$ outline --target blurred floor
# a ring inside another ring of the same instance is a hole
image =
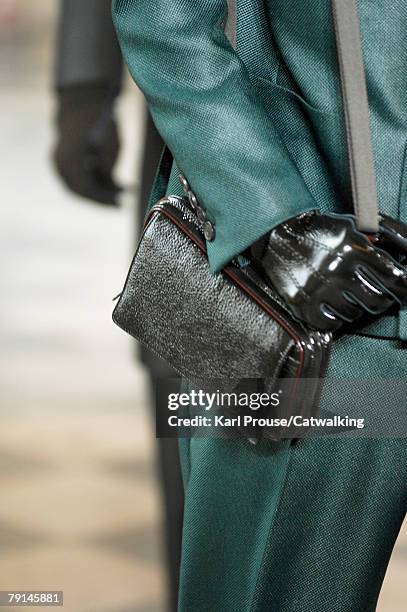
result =
[[[52,101],[48,88],[53,18],[56,2],[29,3],[23,0],[15,4],[22,10],[21,21],[13,21],[13,31],[2,32],[0,62],[2,93],[0,123],[0,148],[3,188],[0,215],[2,293],[0,327],[1,340],[0,353],[0,589],[64,589],[66,612],[161,612],[164,608],[164,581],[159,540],[159,498],[153,465],[154,452],[145,375],[133,362],[131,342],[111,324],[112,297],[119,292],[131,255],[134,214],[130,194],[121,212],[104,210],[67,194],[52,174],[48,159],[52,138]],[[407,559],[407,536],[405,530],[394,553],[379,605],[379,612],[404,612]],[[132,179],[139,135],[135,107],[142,102],[133,89],[120,102],[126,144],[119,172],[128,184]]]
[[[49,90],[54,3],[45,2],[41,11],[48,20],[40,22],[37,13],[29,21],[28,4],[16,3],[24,11],[13,24],[14,34],[2,31],[0,61],[2,91],[0,125],[0,153],[2,161],[2,192],[0,221],[2,295],[0,329],[0,589],[64,589],[66,610],[70,612],[155,612],[164,610],[164,585],[160,541],[160,503],[154,468],[154,442],[148,403],[148,391],[144,372],[134,363],[131,342],[111,321],[112,299],[121,289],[133,248],[134,194],[127,194],[122,211],[108,210],[79,200],[65,192],[52,173],[49,161],[52,133],[53,105]],[[134,88],[121,100],[122,125],[126,142],[119,171],[126,184],[133,183],[140,136],[137,121],[141,111],[141,99]]]

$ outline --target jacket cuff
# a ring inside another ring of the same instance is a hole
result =
[[[316,208],[315,202],[306,201],[302,207],[296,202],[291,210],[287,209],[284,213],[277,216],[273,215],[271,211],[268,215],[258,215],[252,214],[251,217],[243,218],[239,216],[235,218],[219,214],[219,216],[213,223],[216,231],[215,238],[211,241],[207,241],[207,248],[210,267],[212,273],[217,273],[236,256],[242,253],[268,232],[281,223],[304,212],[315,210]]]

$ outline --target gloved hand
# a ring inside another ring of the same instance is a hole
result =
[[[380,222],[379,233],[369,236],[371,244],[388,252],[395,260],[403,263],[407,255],[407,225],[398,220],[392,218],[386,215],[382,214],[380,216]]]
[[[59,92],[59,106],[57,120],[57,141],[53,156],[58,173],[68,188],[82,196],[105,205],[117,205],[117,198],[120,188],[113,180],[112,173],[119,151],[119,140],[117,126],[113,117],[114,95],[103,85],[87,85],[63,88]]]
[[[354,220],[350,215],[320,214],[316,210],[299,215],[279,225],[266,236],[251,247],[251,255],[269,281],[297,318],[322,331],[338,330],[344,323],[354,321],[365,312],[376,315],[381,314],[395,303],[407,303],[407,272],[395,259],[407,255],[407,226],[386,217],[381,217],[379,233],[369,238],[357,230]]]

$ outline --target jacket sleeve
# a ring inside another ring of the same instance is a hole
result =
[[[158,130],[162,136],[216,229],[215,239],[208,243],[208,254],[212,271],[219,271],[231,258],[240,253],[277,224],[304,211],[316,208],[316,204],[281,140],[272,119],[272,112],[266,112],[257,99],[255,89],[244,66],[229,43],[224,31],[224,21],[227,14],[227,0],[113,0],[113,15],[123,54],[133,77],[145,95]]]
[[[60,0],[58,32],[56,50],[55,85],[57,89],[80,85],[87,85],[96,83],[104,85],[114,93],[118,93],[121,84],[122,64],[121,52],[112,20],[111,9],[111,0]]]

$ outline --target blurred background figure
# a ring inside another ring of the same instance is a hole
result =
[[[151,380],[158,375],[134,362],[134,346],[111,322],[112,298],[120,291],[134,248],[134,232],[156,165],[148,160],[161,146],[144,149],[146,136],[156,143],[154,132],[146,127],[144,102],[133,84],[130,88],[124,71],[114,114],[122,136],[117,163],[112,174],[114,204],[93,205],[94,193],[87,201],[61,186],[49,157],[61,144],[60,129],[55,130],[54,116],[61,122],[61,101],[50,78],[55,62],[55,49],[61,49],[57,34],[61,4],[56,0],[0,0],[0,78],[1,90],[0,145],[2,196],[0,211],[1,278],[0,333],[0,589],[63,589],[65,612],[165,612],[167,608],[167,563],[161,543],[162,499],[153,465],[156,452],[151,414]],[[406,534],[403,530],[391,560],[377,612],[405,612]],[[135,183],[135,168],[145,166],[144,179],[139,186],[137,213],[134,193],[115,188]],[[101,164],[91,150],[90,168],[105,175],[115,155],[108,153]],[[95,104],[82,118],[98,115]],[[114,152],[115,130],[110,123],[111,143]],[[84,138],[84,130],[78,130],[77,138]]]
[[[113,26],[111,12],[111,0],[60,0],[59,22],[56,49],[55,87],[57,101],[56,144],[53,156],[56,168],[65,185],[74,193],[100,205],[119,206],[121,190],[114,177],[114,170],[120,150],[120,141],[115,109],[115,103],[122,90],[123,72],[121,53]],[[183,507],[183,493],[177,440],[157,440],[159,471],[164,504],[164,536],[167,566],[170,609],[177,610],[178,575],[179,571]],[[140,191],[136,196],[135,217],[136,236],[141,228],[150,192],[163,148],[163,144],[146,109],[139,120],[143,125],[144,137],[140,182],[138,179],[140,172],[136,171],[136,182],[141,184]],[[166,411],[167,407],[154,402],[156,385],[166,388],[169,384],[167,378],[176,377],[176,373],[165,363],[145,349],[141,348],[140,355],[148,370],[152,389],[153,411]],[[165,399],[165,393],[159,396]]]
[[[156,451],[151,414],[151,377],[133,360],[134,346],[111,322],[112,298],[121,289],[134,248],[135,193],[122,192],[122,208],[94,205],[61,188],[50,163],[50,151],[55,149],[55,95],[50,86],[58,39],[59,2],[19,0],[6,13],[0,0],[0,76],[2,89],[0,125],[3,190],[0,225],[2,288],[0,328],[0,484],[2,493],[0,507],[0,589],[64,588],[66,610],[77,612],[163,612],[168,609],[167,571],[176,571],[176,563],[168,564],[161,540],[162,496],[153,467]],[[124,80],[115,113],[124,130],[116,170],[118,184],[134,184],[136,167],[143,165],[145,133],[145,110],[141,95]],[[180,512],[167,535],[176,538]],[[176,500],[177,480],[166,484]],[[161,455],[168,454],[163,441]]]
[[[60,0],[60,12],[57,42],[55,81],[58,107],[57,124],[57,141],[54,157],[57,170],[67,187],[77,194],[102,204],[117,206],[120,189],[113,178],[113,170],[117,160],[120,146],[118,130],[113,108],[122,86],[122,61],[111,18],[111,3],[107,0]]]

